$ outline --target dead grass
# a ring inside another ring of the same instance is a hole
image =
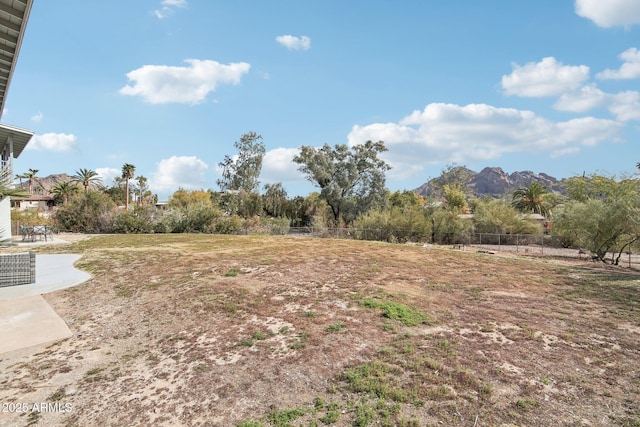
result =
[[[0,355],[0,402],[52,402],[72,405],[70,412],[41,412],[36,418],[44,425],[118,426],[123,425],[317,426],[528,425],[640,425],[640,296],[637,276],[623,274],[621,270],[597,270],[515,257],[359,241],[256,236],[153,235],[145,236],[101,236],[67,245],[43,247],[38,251],[82,253],[78,266],[91,272],[95,277],[81,286],[45,296],[75,334],[72,338],[41,348]],[[0,425],[26,425],[30,420],[24,415],[1,413]]]

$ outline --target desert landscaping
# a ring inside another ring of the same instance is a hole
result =
[[[83,255],[75,266],[93,275],[89,282],[44,296],[74,334],[71,338],[0,355],[0,402],[31,405],[28,412],[1,412],[0,425],[95,426],[324,426],[432,426],[441,425],[480,426],[640,426],[640,277],[632,271],[578,260],[567,261],[497,252],[459,251],[448,247],[300,237],[249,235],[115,235],[70,239],[70,243],[33,247],[38,253],[75,253]],[[46,403],[51,411],[32,411],[34,402]]]

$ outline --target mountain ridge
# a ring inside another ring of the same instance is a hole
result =
[[[499,167],[486,167],[479,172],[477,172],[462,166],[451,168],[452,171],[469,176],[468,187],[475,197],[486,196],[499,197],[507,193],[512,192],[519,188],[528,186],[533,182],[539,182],[544,185],[553,192],[564,194],[566,191],[564,185],[564,179],[559,180],[552,176],[542,172],[538,173],[529,170],[513,172],[509,174]],[[427,197],[431,195],[436,184],[443,179],[444,174],[439,177],[433,178],[413,190],[417,194]]]

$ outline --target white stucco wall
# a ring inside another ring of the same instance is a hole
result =
[[[5,197],[0,199],[0,241],[7,240],[11,240],[11,206],[9,197]]]

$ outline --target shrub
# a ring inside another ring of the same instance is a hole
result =
[[[259,217],[255,217],[250,219],[245,220],[242,227],[252,233],[262,234],[283,235],[288,234],[290,226],[290,220],[286,218]]]
[[[49,217],[42,215],[38,212],[34,210],[27,210],[23,211],[11,210],[11,220],[18,223],[20,225],[30,226],[37,225],[51,225],[52,221]]]
[[[389,210],[379,210],[371,211],[361,215],[354,221],[354,225],[358,230],[356,234],[356,238],[367,240],[376,240],[397,243],[401,243],[423,241],[427,239],[431,232],[431,223],[425,216],[420,206],[407,206],[405,207],[393,207]]]
[[[154,226],[155,232],[188,233],[209,233],[213,232],[215,226],[216,220],[221,214],[220,210],[216,208],[211,204],[205,203],[193,203],[185,206],[170,208]]]
[[[93,190],[92,189],[75,196],[66,204],[60,207],[55,213],[53,218],[54,222],[60,230],[76,232],[95,233],[110,233],[113,229],[113,221],[116,207],[115,203],[109,196],[102,192]]]
[[[489,201],[479,201],[476,205],[473,220],[475,232],[482,233],[517,234],[540,234],[542,230],[541,225],[526,219],[522,217],[520,213],[504,200],[493,200]]]
[[[145,208],[136,206],[133,211],[119,211],[115,216],[113,231],[116,233],[122,233],[126,234],[133,233],[151,233],[154,229],[154,225],[151,208]]]
[[[226,234],[232,234],[237,232],[242,229],[243,223],[242,219],[239,217],[234,215],[220,218],[215,224],[215,231],[219,233]]]
[[[470,234],[473,230],[473,224],[469,219],[460,218],[456,212],[442,210],[438,210],[433,213],[432,219],[434,226],[433,231],[434,243],[447,244],[462,242],[468,242]]]

